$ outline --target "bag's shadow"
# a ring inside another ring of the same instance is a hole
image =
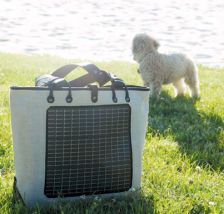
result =
[[[131,194],[120,198],[106,199],[100,200],[100,198],[91,200],[85,199],[70,202],[61,200],[59,202],[52,205],[42,207],[37,205],[33,208],[29,208],[25,206],[18,195],[13,194],[11,210],[10,214],[11,213],[21,214],[28,213],[41,213],[45,214],[60,213],[75,213],[80,214],[87,213],[97,213],[101,214],[106,213],[146,213],[151,214],[155,213],[154,202],[153,195],[144,195],[140,192],[135,192]]]
[[[206,113],[202,111],[198,111],[195,106],[197,100],[192,98],[186,97],[171,98],[166,92],[162,92],[160,101],[149,102],[149,128],[154,135],[159,134],[165,137],[172,136],[175,141],[179,144],[181,152],[188,155],[190,160],[197,163],[200,166],[206,166],[210,167],[215,170],[224,170],[224,159],[223,155],[224,149],[224,145],[221,145],[222,132],[224,125],[222,118],[211,111],[211,113]]]

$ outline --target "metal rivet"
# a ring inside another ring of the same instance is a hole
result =
[[[53,103],[54,101],[54,97],[48,97],[47,100],[49,103]]]
[[[130,98],[128,97],[125,98],[126,102],[130,102]]]
[[[117,102],[118,101],[116,97],[114,97],[113,100],[116,104]]]
[[[71,103],[73,99],[71,98],[73,97],[67,97],[66,99],[67,103]]]

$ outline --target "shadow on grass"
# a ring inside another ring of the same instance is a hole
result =
[[[149,106],[150,110],[149,117],[149,127],[153,135],[161,135],[165,137],[171,136],[180,146],[180,150],[185,154],[189,156],[191,160],[201,166],[208,166],[215,170],[224,170],[224,145],[221,144],[221,131],[224,126],[222,118],[214,113],[207,114],[204,112],[197,111],[195,107],[196,100],[192,98],[186,97],[171,98],[166,92],[162,92],[160,101],[150,102]]]
[[[108,213],[106,214],[131,213],[137,213],[142,214],[140,213],[146,214],[144,213],[153,214],[154,212],[154,203],[153,196],[144,196],[140,193],[133,193],[128,196],[118,199],[107,199],[101,200],[97,198],[93,200],[87,200],[83,199],[79,201],[75,201],[71,202],[60,201],[56,204],[51,206],[46,207],[42,207],[36,206],[31,209],[27,208],[18,197],[17,195],[14,195],[13,201],[11,209],[11,213],[22,214],[31,213],[52,214],[56,213],[59,214],[63,213],[70,214],[103,214]]]

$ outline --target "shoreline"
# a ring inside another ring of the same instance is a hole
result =
[[[97,63],[113,63],[111,62],[118,63],[127,63],[131,65],[139,65],[133,60],[115,59],[87,59],[81,58],[79,59],[66,57],[58,55],[54,55],[46,53],[28,53],[14,52],[10,52],[0,51],[0,59],[2,55],[3,56],[12,56],[25,58],[27,57],[36,58],[40,58],[56,59],[60,61],[64,61],[68,63],[80,63],[84,62]],[[223,70],[224,68],[224,66],[211,66],[203,64],[197,63],[196,63],[198,67],[201,67],[211,69]]]

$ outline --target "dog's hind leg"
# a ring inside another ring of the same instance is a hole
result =
[[[199,83],[198,74],[196,66],[195,65],[194,69],[189,70],[186,76],[185,77],[185,82],[188,84],[191,91],[191,96],[194,97],[199,97],[200,95]]]
[[[181,79],[180,79],[174,82],[173,83],[175,96],[180,96],[184,95],[184,94],[186,91],[186,85],[183,78]]]

